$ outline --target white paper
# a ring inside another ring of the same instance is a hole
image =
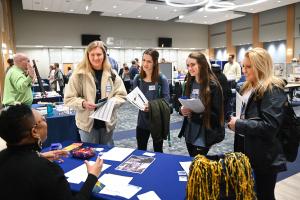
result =
[[[188,176],[189,173],[189,168],[192,162],[193,161],[188,161],[186,162],[180,162],[181,167],[182,167]]]
[[[95,148],[95,150],[100,152],[104,150],[104,148]]]
[[[69,178],[67,179],[69,183],[73,183],[78,184],[85,181],[88,175],[86,166],[87,165],[83,164],[78,167],[74,169],[69,171],[70,172],[65,173],[65,176]],[[111,166],[111,165],[106,164],[104,163],[102,167],[101,173],[102,172]],[[89,161],[90,164],[94,164],[96,162],[94,161]]]
[[[98,193],[103,194],[104,194],[116,196],[120,196],[125,198],[128,199],[132,198],[132,197],[143,188],[136,186],[128,184],[129,185],[113,186],[106,186]]]
[[[181,104],[185,107],[190,109],[194,112],[196,113],[200,113],[204,111],[204,109],[205,109],[203,104],[201,100],[199,99],[182,99],[180,98],[178,99]]]
[[[179,181],[186,182],[187,180],[187,176],[179,176]]]
[[[242,106],[243,102],[243,98],[237,91],[236,93],[236,116],[239,120],[240,119]]]
[[[113,148],[107,152],[104,153],[101,157],[101,159],[106,160],[118,161],[122,161],[131,154],[134,150],[135,149],[129,148],[115,147]]]
[[[137,196],[139,200],[161,200],[158,196],[154,191],[150,191],[143,194],[139,195],[137,195]]]
[[[104,184],[106,186],[113,186],[128,185],[133,178],[134,177],[120,176],[122,175],[109,174],[105,174],[103,175],[99,178],[99,182]]]
[[[140,87],[136,87],[134,90],[129,93],[126,97],[128,101],[138,108],[138,109],[143,110],[145,109],[145,105],[143,104],[148,103],[148,100],[147,99],[139,88]]]
[[[152,157],[156,155],[154,154],[156,153],[146,152],[144,153],[143,154],[143,155]]]
[[[93,112],[91,116],[88,117],[96,119],[101,120],[106,122],[110,122],[112,113],[115,103],[115,102],[114,98],[112,98],[108,100],[107,101],[104,105],[99,107],[95,112]]]

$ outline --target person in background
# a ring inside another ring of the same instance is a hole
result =
[[[230,114],[229,110],[230,104],[229,104],[231,99],[232,93],[230,86],[226,77],[222,72],[220,65],[216,64],[212,64],[212,70],[215,75],[217,78],[222,88],[224,101],[224,116],[225,120],[229,119]]]
[[[14,200],[24,199],[37,200],[43,199],[44,200],[69,200],[73,199],[81,200],[85,200],[89,199],[93,188],[102,169],[103,161],[98,157],[95,163],[92,165],[85,161],[87,169],[88,175],[80,190],[76,195],[72,193],[71,189],[62,169],[52,160],[59,160],[61,156],[66,156],[67,152],[63,151],[40,153],[41,149],[41,143],[47,139],[47,124],[44,117],[37,110],[32,110],[26,105],[22,104],[7,107],[1,110],[0,117],[0,137],[4,139],[8,147],[0,152],[0,187],[1,189],[0,198]]]
[[[122,76],[122,79],[124,83],[124,85],[126,89],[127,93],[129,93],[131,88],[130,79],[130,75],[128,66],[124,66],[123,70],[124,69]]]
[[[63,98],[64,92],[63,94],[64,86],[64,76],[62,71],[60,70],[59,65],[58,63],[54,63],[55,74],[54,77],[54,81],[56,85],[56,90]]]
[[[278,172],[286,170],[285,159],[283,152],[282,147],[278,138],[279,132],[284,119],[285,111],[285,105],[287,102],[287,97],[284,91],[284,82],[273,75],[273,63],[270,54],[265,50],[261,48],[254,48],[246,52],[243,62],[243,72],[246,77],[246,81],[241,89],[241,94],[243,97],[243,103],[241,116],[231,117],[228,126],[235,133],[234,138],[234,151],[244,153],[249,159],[255,175],[255,184],[258,200],[275,200],[274,191]]]
[[[117,119],[117,109],[124,103],[127,94],[122,79],[117,74],[115,70],[112,70],[102,41],[94,41],[89,44],[85,50],[84,58],[79,64],[73,73],[66,88],[64,100],[66,105],[75,109],[76,111],[76,124],[79,129],[80,136],[82,142],[94,143],[98,144],[113,145],[113,131],[116,125]],[[109,122],[105,122],[101,120],[95,119],[89,117],[97,108],[96,104],[100,99],[107,98],[109,100],[113,100],[115,103],[112,113],[111,118]]]
[[[228,59],[228,63],[226,63],[224,67],[223,72],[227,78],[231,85],[231,88],[235,88],[237,82],[240,80],[241,76],[241,69],[240,65],[236,62],[234,60],[234,54],[230,54]]]
[[[122,76],[124,71],[124,67],[125,67],[129,68],[128,67],[126,63],[123,63],[123,67],[119,70],[118,74],[121,78]]]
[[[23,103],[27,105],[31,105],[33,100],[33,96],[31,88],[33,81],[35,78],[35,73],[33,67],[31,66],[29,58],[24,54],[22,53],[17,53],[14,57],[14,61],[15,65],[9,70],[5,77],[4,86],[3,99],[2,104],[5,106],[15,104],[16,102]]]
[[[14,64],[14,60],[12,58],[8,58],[10,59],[7,59],[7,63],[8,65],[6,69],[6,75],[8,71]]]
[[[68,72],[67,72],[65,84],[67,84],[73,72],[72,68],[70,67],[68,67]]]
[[[56,91],[56,84],[54,76],[55,76],[55,67],[52,65],[50,65],[49,69],[50,67],[50,69],[48,78],[50,87],[51,89],[51,91]]]
[[[186,62],[188,71],[186,78],[186,81],[183,94],[188,98],[199,99],[201,100],[204,106],[204,111],[201,113],[196,113],[184,106],[181,106],[179,110],[180,114],[184,116],[184,120],[179,135],[180,139],[183,135],[185,137],[186,145],[190,156],[194,157],[199,154],[206,155],[213,144],[220,142],[224,139],[225,133],[224,123],[223,100],[222,89],[216,77],[212,71],[205,55],[200,52],[194,52],[189,54]]]
[[[162,58],[161,61],[161,63],[166,63],[166,62],[165,58]]]
[[[140,71],[140,67],[139,60],[138,58],[133,59],[135,60],[137,69],[139,70],[137,71]]]
[[[135,60],[134,60],[131,62],[132,64],[129,70],[130,76],[130,80],[133,81],[134,77],[137,75],[135,74],[139,74],[139,69],[138,71],[137,65]]]
[[[157,132],[151,132],[151,122],[149,118],[149,105],[154,101],[160,99],[165,99],[168,103],[170,98],[169,93],[169,87],[167,79],[163,74],[160,74],[159,69],[158,61],[159,53],[154,49],[148,49],[144,51],[141,70],[139,75],[136,75],[133,82],[133,88],[138,87],[143,93],[149,102],[149,103],[145,104],[145,110],[139,110],[138,117],[136,132],[137,145],[139,150],[147,150],[147,144],[151,133],[153,140],[153,146],[155,152],[163,152],[163,138],[156,137]],[[162,86],[159,85],[160,78]]]
[[[114,58],[110,57],[108,53],[107,53],[107,49],[108,50],[106,45],[104,44],[105,51],[107,54],[107,55],[108,58],[111,65],[111,68],[115,70],[117,73],[118,71],[118,67],[119,69],[118,64],[118,63]]]

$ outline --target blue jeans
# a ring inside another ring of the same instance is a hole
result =
[[[113,131],[109,132],[106,131],[106,128],[102,128],[98,129],[92,128],[91,132],[87,132],[80,129],[79,130],[80,137],[82,142],[100,144],[113,146],[114,145],[113,138]]]

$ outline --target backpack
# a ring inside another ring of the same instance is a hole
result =
[[[278,136],[279,141],[280,141],[286,158],[288,162],[293,162],[296,160],[299,147],[300,137],[300,120],[296,115],[290,103],[288,101],[285,105],[285,114],[283,122],[280,130]]]

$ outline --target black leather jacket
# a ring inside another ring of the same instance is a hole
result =
[[[282,89],[274,86],[271,91],[266,91],[261,99],[255,99],[255,94],[252,94],[249,98],[247,105],[242,113],[241,118],[236,121],[235,128],[235,133],[234,150],[237,152],[243,152],[249,157],[252,168],[257,171],[264,171],[272,169],[282,171],[286,169],[285,163],[285,159],[282,148],[277,136],[283,121],[285,109],[284,110],[284,105],[287,100],[287,97]]]

